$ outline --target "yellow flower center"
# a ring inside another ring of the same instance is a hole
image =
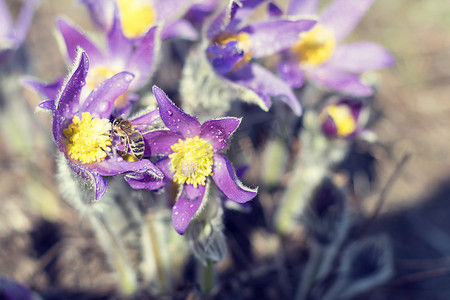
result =
[[[78,116],[74,116],[71,124],[65,129],[63,129],[63,135],[68,139],[67,152],[72,159],[81,161],[83,163],[90,163],[104,160],[107,155],[107,152],[111,152],[111,140],[110,136],[111,124],[108,119],[93,119],[89,112],[83,112],[81,121]]]
[[[233,41],[237,41],[238,43],[238,48],[242,50],[244,54],[244,55],[240,61],[235,64],[233,69],[239,68],[240,67],[247,63],[252,59],[251,44],[249,36],[249,34],[245,32],[242,32],[238,34],[232,34],[226,33],[222,34],[215,38],[214,42],[224,45],[228,43]]]
[[[323,63],[329,59],[333,52],[336,46],[335,38],[332,32],[321,25],[317,24],[313,29],[308,32],[299,34],[300,40],[293,46],[291,48],[298,57],[302,65],[319,65]]]
[[[337,129],[337,135],[340,137],[344,137],[349,135],[355,131],[356,127],[356,123],[354,117],[351,112],[351,109],[346,105],[331,105],[326,108],[326,112],[333,120]]]
[[[181,184],[187,183],[188,184],[192,184],[196,188],[198,184],[205,185],[206,183],[206,177],[212,174],[213,156],[213,147],[207,142],[197,136],[194,138],[188,138],[184,140],[179,139],[178,142],[171,146],[171,149],[175,152],[169,155],[170,161],[169,163],[171,171],[174,172],[174,182]]]
[[[119,0],[117,1],[121,17],[122,25],[125,36],[132,38],[136,37],[145,33],[148,28],[155,22],[156,18],[156,13],[152,6],[148,1],[136,0]]]
[[[107,79],[111,78],[111,77],[120,72],[119,70],[110,69],[103,66],[98,66],[90,69],[90,70],[86,79],[87,86],[89,90],[93,90],[96,86]],[[120,109],[124,108],[128,104],[126,92],[118,97],[115,101],[114,106]]]

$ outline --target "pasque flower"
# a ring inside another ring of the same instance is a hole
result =
[[[145,159],[132,162],[124,160],[121,156],[113,155],[114,142],[111,135],[111,125],[110,120],[116,98],[123,94],[131,83],[134,76],[127,72],[121,72],[102,82],[92,91],[86,99],[79,98],[85,87],[89,69],[89,60],[85,52],[80,51],[72,73],[63,84],[63,88],[56,101],[50,100],[41,103],[39,107],[50,111],[53,116],[53,135],[59,151],[63,153],[70,168],[81,178],[92,183],[95,188],[95,199],[99,200],[106,191],[107,185],[105,176],[112,176],[123,173],[136,172],[151,174],[153,179],[162,179],[163,173],[149,161]],[[153,112],[139,117],[140,121],[153,122],[158,116]]]
[[[356,136],[365,130],[364,126],[366,125],[368,114],[367,106],[363,102],[361,99],[344,98],[338,98],[332,101],[324,107],[319,115],[319,118],[321,125],[322,132],[329,138],[351,138]]]
[[[114,20],[113,25],[107,36],[107,46],[105,51],[102,51],[100,47],[93,42],[80,30],[65,20],[61,19],[56,22],[59,30],[65,42],[68,57],[70,61],[74,61],[77,55],[77,50],[79,46],[86,52],[89,57],[90,63],[90,71],[87,75],[86,80],[86,86],[81,92],[81,99],[84,100],[95,87],[101,82],[124,70],[134,75],[134,79],[125,93],[116,99],[114,103],[114,114],[119,115],[128,113],[132,102],[137,100],[138,96],[134,92],[143,86],[150,78],[153,73],[156,60],[157,52],[159,48],[159,39],[157,26],[151,27],[139,41],[133,41],[126,38],[123,33],[119,16],[116,14]],[[27,80],[26,83],[30,85],[50,99],[54,99],[61,87],[63,80],[59,79],[52,83],[47,85],[35,80]]]
[[[394,62],[393,56],[385,49],[376,43],[365,41],[344,44],[340,43],[355,27],[372,4],[373,0],[334,0],[319,12],[318,22],[313,29],[305,33],[299,32],[299,41],[287,51],[278,67],[279,75],[294,88],[302,86],[305,80],[324,88],[338,91],[356,96],[367,96],[372,93],[372,89],[361,81],[360,74],[366,71],[374,70],[392,66]],[[320,0],[291,0],[289,4],[287,14],[291,16],[302,14],[315,14]]]
[[[132,39],[139,39],[153,26],[159,23],[163,26],[161,34],[162,39],[176,36],[194,40],[198,37],[197,32],[187,20],[180,19],[194,1],[190,0],[81,0],[88,8],[92,18],[95,24],[105,31],[109,31],[113,25],[114,13],[116,7],[122,21],[125,37]]]
[[[11,15],[5,2],[5,0],[0,0],[0,63],[2,62],[24,42],[27,33],[33,17],[35,8],[42,0],[26,0],[23,5],[15,23],[12,19]]]
[[[180,234],[184,233],[190,221],[194,216],[207,196],[206,186],[211,177],[217,186],[230,200],[240,203],[245,203],[256,196],[258,190],[246,187],[239,181],[229,160],[219,153],[226,148],[230,137],[240,124],[240,119],[231,117],[206,121],[202,124],[194,117],[187,114],[173,103],[162,90],[154,85],[153,90],[159,106],[159,113],[168,130],[158,130],[143,134],[146,150],[144,156],[160,156],[156,164],[166,176],[166,180],[171,180],[180,185],[180,190],[175,204],[172,209],[172,219],[175,230]],[[135,188],[147,188],[147,178],[143,176],[127,177],[128,183]]]
[[[313,27],[316,21],[308,19],[293,18],[287,19],[275,18],[265,21],[255,22],[245,25],[248,18],[257,6],[264,1],[248,0],[246,1],[230,1],[228,8],[212,21],[206,32],[206,37],[209,43],[206,49],[206,54],[216,73],[226,79],[243,86],[255,92],[264,102],[268,109],[271,105],[271,97],[279,97],[289,105],[297,115],[301,113],[300,105],[290,87],[278,77],[257,63],[253,63],[253,60],[277,53],[293,45],[298,39],[298,34]]]

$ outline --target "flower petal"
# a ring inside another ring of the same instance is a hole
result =
[[[98,172],[88,169],[87,164],[86,167],[72,162],[73,161],[67,160],[67,162],[72,171],[78,176],[83,179],[87,181],[92,182],[93,185],[95,190],[95,200],[99,200],[105,193],[107,189],[107,183],[105,178],[101,176]]]
[[[119,174],[131,172],[142,173],[148,173],[154,176],[162,179],[165,175],[152,163],[146,159],[131,162],[125,160],[120,157],[109,157],[103,161],[91,163],[86,165],[89,169],[94,171],[98,173],[103,176],[113,176]]]
[[[195,188],[190,184],[184,184],[175,204],[172,209],[172,221],[174,228],[179,234],[183,235],[185,232],[189,223],[198,210],[205,196],[206,185],[199,185]]]
[[[22,6],[18,17],[15,26],[15,31],[16,39],[17,37],[19,43],[23,42],[25,38],[32,21],[34,13],[36,6],[42,1],[40,0],[27,0]]]
[[[229,160],[223,156],[215,152],[214,157],[213,178],[216,184],[223,193],[231,200],[238,203],[244,203],[254,198],[257,194],[257,188],[253,189],[246,187],[241,183],[237,177],[234,169],[231,164]]]
[[[8,6],[6,4],[5,0],[0,0],[0,36],[5,36],[11,32],[13,26],[13,22],[11,16]]]
[[[183,136],[175,132],[168,130],[156,130],[158,131],[153,131],[142,134],[145,144],[145,148],[144,157],[147,157],[159,155],[168,155],[174,152],[171,148],[172,145],[178,142],[179,139],[183,139]]]
[[[80,52],[80,57],[79,61],[75,66],[75,70],[63,87],[63,90],[56,102],[56,107],[55,116],[53,122],[53,134],[56,142],[61,152],[64,152],[63,146],[59,142],[62,137],[62,130],[66,124],[66,122],[70,122],[78,109],[81,89],[85,84],[85,80],[89,67],[89,61],[85,52]]]
[[[198,136],[200,133],[200,123],[196,118],[189,115],[175,105],[159,87],[153,85],[153,91],[159,106],[160,115],[165,125],[172,131],[182,135],[184,138]]]
[[[21,80],[21,84],[32,87],[35,90],[40,94],[46,98],[44,99],[55,101],[62,86],[64,82],[64,78],[61,78],[52,83],[46,84],[39,81],[33,78],[25,78]]]
[[[268,13],[269,17],[273,18],[275,17],[279,17],[283,15],[283,12],[280,7],[275,4],[276,3],[270,2],[268,5]]]
[[[186,20],[182,19],[179,20],[167,26],[165,26],[161,32],[161,39],[164,40],[173,37],[183,38],[184,39],[193,41],[198,40],[199,36],[197,31],[191,24],[191,23]]]
[[[58,28],[64,39],[68,55],[71,61],[75,60],[77,56],[77,48],[80,47],[88,54],[90,60],[95,61],[101,60],[103,55],[96,45],[89,40],[86,35],[72,25],[70,25],[67,21],[59,18],[56,22]]]
[[[215,44],[208,46],[206,50],[206,54],[215,72],[219,74],[224,74],[230,72],[235,66],[243,57],[244,53],[238,46],[239,43],[236,41],[230,41],[225,45],[219,44]]]
[[[310,81],[320,86],[354,96],[363,97],[370,96],[373,92],[372,88],[366,84],[362,83],[358,75],[353,73],[343,71],[330,68],[324,66],[324,67],[314,69],[313,71],[307,73],[307,76]]]
[[[291,88],[298,88],[302,86],[303,86],[305,80],[305,76],[304,72],[300,66],[299,62],[291,60],[292,61],[283,61],[278,64],[277,69],[280,76]]]
[[[80,109],[83,112],[90,112],[94,118],[109,118],[114,108],[114,103],[117,98],[128,90],[128,88],[134,77],[134,75],[130,73],[126,72],[121,72],[102,82],[93,90],[83,103]]]
[[[116,3],[113,3],[114,9],[113,16],[114,16],[112,25],[111,29],[108,33],[108,45],[109,51],[111,58],[117,59],[124,62],[128,61],[131,55],[133,47],[132,42],[124,36],[123,30],[121,22],[119,10]]]
[[[383,47],[375,43],[362,41],[364,42],[357,42],[349,44],[340,45],[336,50],[331,61],[327,63],[334,68],[355,73],[360,73],[371,70],[375,70],[387,67],[391,67],[395,64],[395,60],[392,54]]]
[[[268,21],[253,23],[241,30],[250,34],[250,40],[252,55],[255,58],[259,58],[274,54],[293,45],[298,41],[300,32],[309,30],[316,24],[316,20],[289,20],[277,19]]]
[[[103,30],[106,31],[111,27],[113,17],[114,5],[114,1],[110,1],[88,0],[81,0],[82,3],[86,5],[89,11],[91,18],[96,25]]]
[[[247,70],[243,69],[239,72],[243,72],[241,73],[234,72],[237,76],[234,78],[229,76],[229,79],[236,83],[240,84],[252,90],[262,98],[268,107],[272,106],[270,97],[278,97],[290,106],[296,115],[301,115],[301,109],[300,104],[292,90],[284,81],[260,65],[254,63],[249,65]],[[247,72],[247,74],[242,73]]]
[[[201,127],[201,133],[200,137],[206,141],[213,146],[214,152],[220,151],[226,148],[228,143],[228,139],[238,127],[241,121],[241,119],[231,117],[221,119],[211,120],[204,122]]]
[[[287,14],[290,15],[311,14],[315,14],[317,11],[319,3],[319,0],[291,0],[288,5]]]
[[[147,173],[133,173],[125,175],[125,179],[133,189],[138,189],[157,190],[164,186],[166,182],[163,178],[156,177],[151,174]]]
[[[159,110],[157,109],[144,114],[143,114],[139,116],[130,118],[130,120],[138,131],[144,131],[148,126],[149,125],[160,119]]]
[[[356,26],[375,0],[360,0],[356,1],[352,0],[334,0],[323,9],[320,14],[320,23],[333,31],[337,41],[339,41],[346,37]]]
[[[127,70],[135,75],[136,77],[132,84],[130,88],[133,90],[135,90],[142,86],[145,82],[149,80],[155,70],[154,66],[156,58],[157,48],[159,45],[158,26],[153,26],[155,27],[150,28],[143,38],[139,40],[138,44],[135,49],[128,65]]]
[[[171,159],[167,157],[165,157],[161,159],[157,161],[156,161],[155,165],[163,172],[165,176],[164,179],[173,181],[174,175],[174,171],[173,173],[170,169],[169,163]]]

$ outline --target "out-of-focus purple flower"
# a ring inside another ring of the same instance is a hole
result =
[[[342,98],[324,107],[319,116],[321,123],[322,132],[329,138],[351,138],[356,136],[362,132],[367,120],[367,112],[362,100],[358,99]]]
[[[301,113],[301,107],[290,87],[282,80],[260,65],[252,62],[253,60],[277,53],[293,45],[298,39],[299,32],[307,31],[317,22],[313,20],[295,18],[287,19],[273,18],[266,21],[255,22],[248,25],[244,25],[250,15],[263,0],[248,0],[244,1],[230,1],[228,8],[217,16],[206,30],[206,38],[210,42],[205,52],[216,73],[226,79],[243,86],[255,92],[264,102],[268,109],[271,105],[271,97],[279,97],[289,105],[297,115]]]
[[[202,124],[194,117],[187,114],[173,103],[162,90],[154,85],[153,90],[159,106],[159,113],[164,123],[170,130],[159,130],[143,134],[146,149],[144,156],[162,156],[156,164],[163,172],[167,178],[181,185],[177,200],[172,209],[172,219],[174,228],[179,234],[183,234],[207,195],[206,188],[210,175],[219,189],[225,194],[227,198],[235,202],[244,203],[255,197],[258,189],[251,189],[242,185],[238,179],[234,169],[229,160],[218,153],[227,147],[229,138],[240,124],[240,119],[231,117],[206,121]],[[135,188],[146,188],[146,178],[133,178],[127,177],[128,183]]]
[[[71,170],[84,180],[92,182],[95,189],[95,199],[99,200],[106,191],[107,186],[105,176],[112,176],[123,173],[134,172],[144,173],[152,176],[153,179],[162,179],[163,173],[148,160],[144,159],[132,162],[124,160],[121,156],[108,155],[113,146],[110,118],[114,108],[114,101],[127,90],[134,77],[132,73],[122,72],[102,82],[94,88],[87,98],[81,100],[80,96],[85,86],[89,68],[89,61],[86,53],[81,51],[77,58],[76,64],[72,73],[64,83],[61,92],[56,100],[49,100],[41,103],[39,107],[51,111],[53,116],[53,135],[59,151],[63,153]],[[141,120],[145,119],[149,122],[156,119],[157,115],[156,111],[140,117]]]
[[[35,298],[29,288],[11,279],[1,276],[0,277],[0,299],[11,300],[31,300],[35,299]]]
[[[312,30],[306,33],[301,33],[299,41],[286,52],[283,59],[278,66],[278,71],[282,78],[295,88],[302,86],[305,80],[324,88],[338,91],[355,96],[367,96],[373,93],[372,88],[361,81],[360,74],[366,71],[374,70],[392,66],[394,62],[394,58],[388,51],[378,44],[366,41],[343,44],[339,43],[355,28],[374,0],[335,0],[330,3],[320,12],[318,21]],[[319,0],[291,0],[289,4],[287,14],[291,16],[302,14],[316,14]]]
[[[0,0],[0,63],[4,62],[8,56],[18,48],[22,44],[25,39],[34,14],[35,8],[42,0],[27,0],[23,5],[15,24],[13,21],[8,8],[4,0]]]
[[[194,1],[192,0],[81,0],[88,8],[92,18],[97,25],[99,27],[105,31],[109,31],[114,22],[114,12],[117,7],[122,22],[125,36],[131,39],[140,38],[147,32],[149,28],[158,24],[162,24],[161,38],[164,39],[177,36],[186,39],[195,40],[199,37],[197,32],[188,21],[181,18],[187,11]]]
[[[196,27],[201,27],[206,19],[215,11],[220,4],[221,0],[202,0],[196,2],[190,7],[185,16],[185,18],[192,22]]]

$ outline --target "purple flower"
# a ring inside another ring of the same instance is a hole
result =
[[[38,0],[27,0],[23,5],[16,22],[14,23],[7,6],[4,0],[0,0],[0,63],[5,61],[5,59],[21,45],[25,39],[27,33],[33,17],[35,8],[42,1]]]
[[[153,90],[159,106],[159,113],[164,123],[170,130],[160,130],[146,133],[143,135],[146,147],[146,152],[144,156],[157,155],[162,156],[156,164],[160,168],[167,178],[180,185],[180,191],[176,202],[172,210],[172,219],[175,230],[180,234],[184,233],[190,221],[194,216],[207,196],[206,186],[210,176],[218,187],[230,200],[239,203],[244,203],[255,197],[258,189],[251,189],[242,185],[238,179],[234,169],[229,160],[218,153],[227,147],[229,138],[240,124],[240,119],[230,117],[221,119],[210,120],[200,124],[198,120],[177,107],[165,94],[162,90],[154,85]],[[138,179],[127,178],[130,185],[136,188],[145,188],[146,179],[142,177]]]
[[[313,27],[316,21],[295,18],[287,19],[273,18],[267,21],[254,22],[246,26],[242,25],[258,5],[262,3],[262,0],[249,0],[245,1],[230,1],[228,8],[216,17],[206,31],[206,36],[210,43],[206,50],[206,54],[216,73],[226,79],[243,86],[255,92],[264,102],[268,109],[271,105],[271,97],[279,97],[289,105],[298,116],[301,112],[300,105],[290,87],[282,80],[260,65],[252,62],[252,60],[275,54],[293,45],[297,41],[299,32],[306,31]]]
[[[373,0],[334,0],[320,12],[318,22],[311,31],[301,34],[301,39],[285,53],[284,58],[278,66],[279,75],[294,88],[302,86],[305,80],[322,87],[356,96],[367,96],[372,94],[372,88],[360,81],[360,74],[364,72],[392,66],[395,60],[388,51],[378,44],[366,41],[347,44],[339,44],[354,28],[372,4]],[[290,0],[287,13],[291,16],[302,14],[316,14],[319,0]]]
[[[197,32],[189,22],[180,18],[188,9],[194,0],[96,0],[81,0],[88,8],[94,22],[99,27],[105,31],[109,31],[114,22],[115,9],[117,9],[123,25],[125,36],[130,39],[141,38],[149,28],[158,24],[163,24],[163,28],[161,34],[163,40],[167,38],[176,36],[192,40],[196,40],[198,36]]]
[[[367,121],[367,108],[360,99],[340,98],[325,106],[319,116],[322,131],[328,138],[352,138],[364,131],[364,127]]]
[[[148,174],[161,181],[164,174],[149,161],[145,159],[132,162],[124,160],[123,157],[110,155],[113,145],[113,141],[111,137],[111,125],[110,120],[116,98],[127,90],[134,77],[131,73],[125,72],[119,73],[99,84],[89,95],[85,100],[80,98],[88,76],[89,64],[88,57],[85,52],[80,52],[73,71],[64,84],[61,92],[56,101],[51,100],[41,103],[38,107],[52,111],[53,117],[53,135],[59,151],[63,153],[71,170],[84,180],[92,182],[95,188],[95,199],[99,200],[106,191],[107,186],[105,176],[112,176],[123,173],[136,172]],[[150,122],[156,118],[157,114],[153,112],[140,117],[141,120],[145,119]]]

